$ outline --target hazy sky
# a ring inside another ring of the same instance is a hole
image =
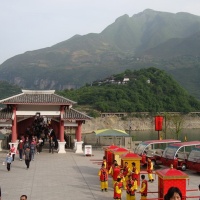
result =
[[[130,17],[133,15],[143,11],[148,8],[158,11],[165,11],[173,13],[182,12],[187,12],[200,16],[200,0],[0,0],[0,64],[10,57],[29,51],[51,46],[57,43],[68,39],[76,34],[82,35],[93,32],[94,33],[100,33],[102,30],[115,21],[115,19],[127,13]]]

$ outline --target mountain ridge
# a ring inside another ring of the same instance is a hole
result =
[[[75,35],[67,40],[63,41],[52,46],[32,51],[28,51],[23,54],[17,55],[7,60],[0,65],[0,80],[5,80],[10,83],[18,85],[26,89],[55,89],[60,90],[80,87],[95,80],[104,78],[115,73],[119,73],[126,69],[137,69],[152,66],[165,70],[173,74],[172,68],[181,70],[187,67],[191,60],[187,60],[181,68],[177,62],[177,58],[173,60],[170,54],[172,47],[169,45],[171,40],[182,40],[183,46],[176,51],[180,52],[179,57],[186,55],[180,53],[188,46],[183,44],[188,42],[188,38],[196,33],[200,32],[200,17],[189,13],[176,13],[176,14],[148,9],[130,17],[126,14],[118,18],[111,24],[99,33],[89,33],[85,35]],[[189,80],[193,88],[197,89],[200,99],[200,91],[197,86],[192,81],[192,76]],[[159,49],[157,55],[148,55],[148,50]],[[191,49],[191,56],[193,59],[200,54],[194,55]],[[161,56],[156,56],[163,51],[167,53]],[[174,78],[179,76],[176,71]],[[196,45],[198,38],[198,36],[194,41]],[[199,63],[194,63],[193,68]],[[168,63],[172,63],[170,67]]]

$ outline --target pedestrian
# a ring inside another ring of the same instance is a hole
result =
[[[29,169],[31,158],[31,152],[29,147],[28,146],[24,152],[25,158],[25,163],[27,167],[27,169]]]
[[[117,180],[114,185],[114,197],[113,198],[117,200],[121,200],[122,190],[121,178],[117,178]]]
[[[30,148],[30,143],[28,137],[26,137],[26,139],[24,143],[24,148],[23,146],[24,150],[25,151],[27,147]]]
[[[15,157],[16,149],[14,145],[15,144],[12,144],[10,150],[13,160],[14,162]]]
[[[20,161],[22,161],[23,153],[23,147],[24,145],[22,140],[21,139],[18,145],[19,157]]]
[[[164,199],[165,200],[182,200],[182,193],[178,187],[170,187],[168,190],[167,194],[165,194]]]
[[[20,200],[27,200],[27,195],[22,195],[20,198]]]
[[[142,179],[140,192],[141,194],[141,200],[145,200],[147,197],[148,183],[146,179],[145,181],[145,175],[141,175],[141,179]]]
[[[6,158],[7,168],[8,171],[10,171],[12,160],[13,162],[13,157],[12,156],[10,151]]]
[[[34,157],[36,148],[36,143],[34,139],[33,139],[30,145],[31,156],[31,160],[34,161]]]
[[[54,142],[53,137],[50,137],[49,142],[49,153],[53,153],[52,154],[54,153],[55,141]]]
[[[43,142],[41,138],[40,137],[37,141],[36,146],[37,153],[36,154],[42,153],[41,152],[41,146],[42,148],[41,143]]]
[[[199,191],[199,197],[200,195],[200,183],[198,187]],[[200,200],[200,198],[198,199]]]
[[[108,171],[105,167],[105,164],[102,164],[102,165],[101,169],[100,169],[98,174],[100,179],[101,185],[101,189],[103,193],[104,189],[107,193],[108,187]]]
[[[126,189],[125,187],[126,191],[126,200],[135,200],[135,193],[137,190],[137,181],[132,179],[132,175],[129,175],[128,178],[129,178],[127,182],[126,183]]]
[[[154,180],[152,173],[153,171],[153,164],[150,158],[148,158],[147,163],[147,170],[148,174],[149,182],[153,182]]]

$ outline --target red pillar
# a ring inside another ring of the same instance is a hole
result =
[[[64,142],[64,123],[63,119],[64,111],[64,106],[60,106],[60,116],[61,114],[60,121],[60,129],[59,136],[60,142]]]
[[[17,109],[15,104],[13,107],[13,113],[12,128],[12,142],[16,142],[17,140],[17,120],[16,111]]]
[[[76,131],[76,137],[78,143],[79,141],[80,143],[81,139],[82,134],[81,136],[82,130],[82,121],[78,121],[77,123],[78,125]]]

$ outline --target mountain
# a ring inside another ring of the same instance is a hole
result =
[[[184,38],[176,38],[170,39],[165,42],[160,44],[153,48],[147,49],[149,50],[144,51],[140,54],[137,55],[139,56],[155,58],[163,58],[161,59],[172,58],[182,56],[194,56],[200,57],[200,31],[188,37]]]
[[[21,93],[21,89],[17,86],[7,83],[9,82],[4,81],[0,81],[0,99],[3,99],[11,96],[16,95],[20,93]]]
[[[86,35],[76,35],[69,39],[49,47],[33,51],[29,51],[6,60],[0,67],[0,80],[5,80],[11,83],[19,86],[25,89],[55,89],[60,90],[80,87],[87,83],[102,79],[110,75],[121,72],[127,69],[139,69],[153,66],[168,71],[175,78],[179,77],[179,72],[189,67],[193,69],[199,65],[198,55],[198,34],[200,31],[200,17],[187,13],[179,13],[175,14],[147,9],[140,13],[136,14],[131,17],[124,15],[118,18],[111,24],[98,34],[90,33]],[[186,75],[188,80],[196,95],[200,98],[200,91],[196,84],[197,80],[193,80],[187,73]],[[185,60],[184,64],[180,65],[180,60]],[[185,53],[190,52],[191,54],[188,58]],[[187,43],[191,43],[189,49]]]

